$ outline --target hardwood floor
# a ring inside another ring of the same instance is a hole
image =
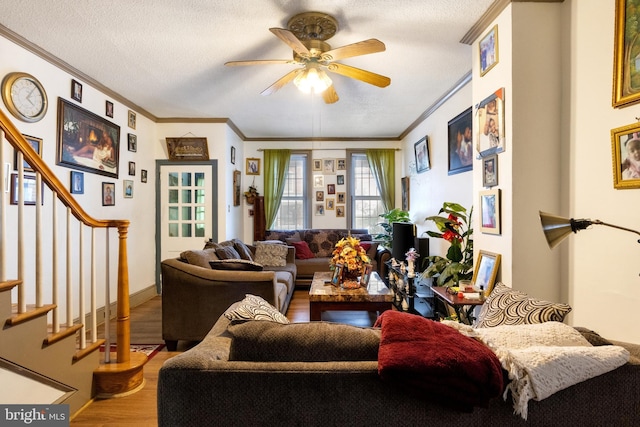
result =
[[[87,406],[72,418],[70,425],[74,426],[101,427],[134,426],[157,426],[157,419],[156,406],[158,372],[164,362],[172,357],[192,347],[195,343],[178,342],[178,352],[169,352],[165,349],[154,356],[144,367],[145,385],[143,389],[131,395],[118,398],[94,401]],[[131,310],[131,344],[144,344],[163,343],[161,329],[161,297],[159,296]],[[346,311],[342,312],[327,312],[323,314],[323,320],[351,324],[359,326],[371,326],[375,320],[375,314],[360,312]],[[308,290],[296,290],[293,297],[286,315],[292,322],[309,322],[309,314]],[[111,329],[115,332],[115,322],[111,322]]]

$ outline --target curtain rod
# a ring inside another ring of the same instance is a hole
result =
[[[351,149],[339,148],[316,148],[310,150],[325,151],[334,151],[341,150],[339,151],[352,150],[358,150],[359,152],[359,149],[349,148]],[[260,152],[267,150],[266,149],[260,148],[256,150]],[[403,149],[398,148],[392,149],[396,151],[400,151]]]

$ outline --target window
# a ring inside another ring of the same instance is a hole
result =
[[[273,225],[271,229],[288,230],[303,229],[307,228],[307,219],[308,205],[307,188],[308,154],[291,154],[291,156],[283,194],[280,206]]]
[[[377,224],[383,220],[379,215],[385,213],[378,187],[375,178],[370,169],[366,155],[363,153],[353,153],[351,156],[351,173],[352,177],[351,182],[351,228],[364,228],[368,229],[370,233],[375,234],[384,230]]]

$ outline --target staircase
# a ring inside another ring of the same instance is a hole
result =
[[[105,398],[132,393],[144,386],[143,367],[147,360],[144,354],[130,352],[128,264],[126,245],[129,220],[98,220],[88,215],[38,154],[31,147],[7,116],[0,110],[0,166],[6,163],[5,152],[16,151],[18,169],[15,179],[0,179],[0,221],[0,368],[22,372],[48,383],[57,384],[69,391],[59,403],[69,404],[72,415],[94,398]],[[35,175],[35,206],[25,206],[24,164],[28,164]],[[108,348],[113,339],[108,326],[113,302],[117,305],[116,353],[99,352],[102,343]],[[3,383],[0,389],[0,400],[11,393],[11,386]],[[97,324],[105,322],[105,337],[97,337]],[[7,185],[14,181],[16,185],[11,190],[13,204],[8,204]],[[111,291],[115,284],[116,300],[112,302]]]

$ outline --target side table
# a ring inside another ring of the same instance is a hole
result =
[[[459,298],[457,294],[451,294],[447,291],[447,287],[442,287],[432,286],[431,288],[435,296],[440,300],[453,308],[460,322],[464,323],[471,324],[473,320],[473,312],[476,307],[484,304],[484,298],[477,299]],[[462,321],[466,319],[466,323]]]

